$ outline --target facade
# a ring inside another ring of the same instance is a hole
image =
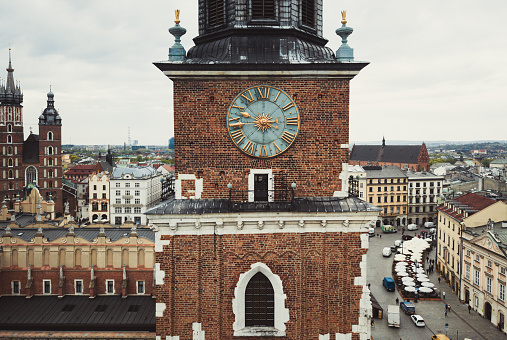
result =
[[[437,208],[438,212],[437,230],[438,234],[437,243],[437,251],[436,268],[457,294],[460,299],[464,299],[460,295],[461,273],[462,275],[461,264],[462,247],[460,239],[463,227],[470,228],[474,228],[485,224],[490,219],[496,219],[505,207],[505,203],[501,202],[496,202],[492,199],[472,193],[469,193],[455,199],[449,199]]]
[[[506,331],[505,322],[505,318],[507,314],[506,299],[507,265],[507,208],[504,211],[504,219],[497,223],[489,220],[488,225],[469,229],[464,229],[462,235],[462,243],[463,247],[462,264],[463,272],[462,276],[461,295],[468,304],[481,315],[505,333]]]
[[[406,174],[396,166],[362,166],[366,173],[367,183],[366,201],[382,209],[377,223],[377,227],[382,224],[387,225],[400,226],[407,225],[408,180]]]
[[[222,3],[199,1],[199,36],[194,39],[196,45],[186,53],[178,39],[184,33],[177,16],[176,25],[169,30],[177,39],[169,53],[169,61],[154,63],[173,82],[175,141],[175,196],[147,211],[148,219],[156,228],[157,337],[161,339],[276,339],[368,339],[370,335],[371,304],[365,275],[368,225],[377,218],[379,209],[355,197],[348,197],[348,109],[350,81],[367,63],[353,62],[352,49],[346,44],[334,54],[322,36],[322,2],[287,0],[243,3],[227,0]],[[339,33],[345,38],[351,33],[344,16]]]
[[[367,200],[367,174],[365,170],[360,166],[354,166],[350,165],[349,164],[348,169],[349,176],[351,176],[357,180],[358,188],[358,197],[363,200]]]
[[[24,140],[23,126],[23,114],[22,109],[23,95],[19,86],[15,84],[9,49],[9,63],[6,83],[0,86],[0,198],[6,202],[8,209],[12,211],[16,200],[25,196],[27,186],[36,185],[46,200],[54,200],[57,214],[63,214],[63,202],[62,181],[63,171],[61,157],[61,131],[62,123],[61,118],[54,106],[54,94],[50,91],[47,95],[47,106],[39,117],[39,135],[32,133]]]
[[[127,221],[132,221],[137,224],[146,225],[147,221],[145,214],[147,210],[161,201],[162,189],[162,175],[153,168],[149,167],[139,167],[115,168],[110,177],[109,183],[110,195],[109,193],[111,210],[110,209],[111,222],[116,225],[120,225]]]
[[[110,192],[109,177],[109,172],[101,172],[96,174],[92,174],[89,178],[89,209],[89,213],[92,221],[95,221],[99,219],[104,222],[109,221]]]
[[[430,172],[414,172],[408,171],[407,173],[409,191],[408,192],[408,224],[415,224],[421,226],[423,226],[425,222],[433,222],[436,226],[437,207],[440,197],[443,193],[443,177],[434,175]]]
[[[383,166],[381,165],[397,166],[402,169],[420,172],[421,171],[429,171],[429,156],[425,144],[419,146],[415,145],[385,145],[385,140],[384,138],[381,145],[354,145],[350,154],[350,164],[354,165],[369,166]]]

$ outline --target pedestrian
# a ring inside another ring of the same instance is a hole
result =
[[[439,276],[438,279],[439,285],[441,281],[441,278]]]
[[[468,304],[468,311],[470,315],[471,308],[470,304],[469,306]]]
[[[382,236],[383,235],[379,234],[379,237],[382,238]]]
[[[447,317],[447,310],[445,310],[444,315],[445,313],[445,317]]]
[[[444,300],[445,300],[446,294],[445,290],[444,292],[443,290],[442,295]]]
[[[448,309],[448,305],[446,302],[445,307],[446,312]]]
[[[397,296],[396,301],[397,306],[399,303],[399,299]]]
[[[369,290],[371,286],[371,283],[369,283],[367,284],[368,288]]]
[[[452,305],[448,304],[448,309],[449,313],[451,310],[451,306]]]
[[[371,320],[371,327],[374,328],[375,328],[375,323],[373,317]]]

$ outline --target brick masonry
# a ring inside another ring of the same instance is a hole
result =
[[[348,163],[348,148],[341,148],[341,144],[348,144],[349,136],[349,80],[332,78],[320,79],[279,79],[265,80],[197,79],[174,79],[174,105],[176,113],[174,120],[175,142],[175,160],[176,174],[193,174],[198,178],[204,178],[204,186],[201,198],[228,198],[227,184],[232,182],[234,190],[247,190],[249,169],[272,169],[275,180],[275,189],[286,188],[294,181],[297,185],[296,196],[333,196],[333,192],[341,190],[339,175],[342,170],[342,163]],[[282,89],[292,97],[298,106],[301,121],[299,135],[289,150],[273,159],[259,159],[248,156],[236,148],[229,136],[226,127],[226,117],[229,106],[236,95],[243,90],[253,85],[271,85]],[[193,196],[192,189],[184,184],[182,196],[187,197]]]
[[[232,305],[234,293],[240,274],[249,271],[252,264],[259,262],[266,264],[282,281],[286,296],[285,305],[290,314],[284,339],[299,340],[318,339],[319,334],[352,333],[352,325],[358,325],[360,302],[364,287],[354,284],[354,278],[362,276],[360,264],[367,249],[361,247],[361,234],[356,232],[344,233],[339,232],[325,233],[303,233],[200,235],[164,235],[164,239],[169,241],[169,245],[165,245],[162,252],[156,252],[156,261],[165,273],[164,285],[157,285],[157,301],[167,304],[163,316],[157,318],[157,335],[164,340],[166,336],[177,335],[183,340],[192,340],[192,322],[199,322],[206,333],[206,340],[251,339],[247,337],[233,337],[233,324],[235,320]],[[256,340],[271,339],[275,337],[251,337]],[[352,339],[359,339],[359,334],[353,332]]]

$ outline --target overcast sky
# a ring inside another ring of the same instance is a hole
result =
[[[423,1],[407,0],[324,0],[324,37],[329,40],[328,47],[336,51],[341,43],[334,30],[340,26],[340,10],[347,10],[348,26],[355,28],[348,42],[354,50],[356,60],[371,62],[351,83],[350,128],[350,142],[390,140],[507,140],[507,0],[427,0]],[[50,84],[55,95],[55,104],[63,120],[63,144],[122,144],[128,140],[128,128],[132,140],[138,140],[141,145],[165,145],[173,133],[172,83],[151,63],[167,59],[168,49],[175,41],[166,29],[174,25],[174,10],[179,7],[181,24],[188,31],[181,41],[187,51],[193,44],[192,38],[197,37],[197,1],[153,0],[90,0],[86,1],[56,0],[0,0],[0,77],[5,81],[8,61],[8,47],[10,42],[15,80],[20,81],[24,94],[24,116],[25,138],[30,126],[37,132],[37,119],[45,105]]]

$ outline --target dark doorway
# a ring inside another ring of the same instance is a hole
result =
[[[268,174],[255,174],[254,177],[254,201],[268,201]]]
[[[499,321],[498,326],[500,330],[503,330],[504,328],[504,315],[503,313],[499,313]]]
[[[488,302],[486,302],[485,305],[485,318],[486,318],[490,321],[491,321],[492,311],[492,307],[490,303]]]
[[[470,293],[468,289],[465,289],[465,303],[469,304],[470,306],[471,304],[470,297]]]

